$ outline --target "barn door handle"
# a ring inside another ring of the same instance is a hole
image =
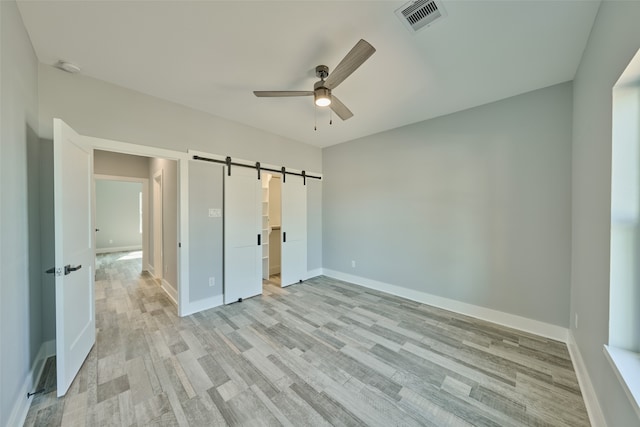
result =
[[[283,242],[286,242],[286,232],[283,232]]]
[[[82,268],[81,264],[75,267],[71,267],[71,265],[66,265],[64,268],[64,274],[67,275]]]
[[[257,237],[257,243],[259,247],[261,244],[261,234],[258,234]]]

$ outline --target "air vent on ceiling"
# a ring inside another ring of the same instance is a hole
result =
[[[395,11],[396,14],[411,32],[417,32],[429,26],[447,15],[442,5],[439,1],[431,0],[417,0],[407,3]]]

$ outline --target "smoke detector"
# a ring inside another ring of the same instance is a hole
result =
[[[439,0],[416,0],[405,4],[394,12],[396,14],[410,32],[415,33],[428,27],[447,16],[446,12],[442,4]]]
[[[79,66],[70,62],[60,60],[54,65],[58,68],[69,73],[79,73],[81,70]]]

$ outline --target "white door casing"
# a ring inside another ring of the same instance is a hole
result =
[[[92,193],[93,149],[71,128],[59,119],[54,119],[54,214],[55,248],[56,342],[57,384],[57,396],[64,396],[95,342],[94,271],[94,229],[92,213]]]
[[[164,276],[164,256],[163,251],[164,247],[163,242],[163,184],[163,170],[160,170],[153,175],[153,271],[154,277],[161,280]]]
[[[230,176],[225,166],[224,195],[224,303],[227,304],[262,293],[262,265],[261,261],[262,247],[258,243],[259,235],[261,240],[261,202],[262,188],[255,169],[232,167]]]
[[[287,286],[306,279],[307,271],[307,188],[302,177],[288,175],[282,179],[281,192],[281,233],[282,237],[281,254],[281,286]]]

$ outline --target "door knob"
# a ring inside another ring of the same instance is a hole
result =
[[[66,265],[64,268],[64,274],[66,275],[70,274],[70,273],[78,270],[82,268],[81,267],[83,266],[79,265],[75,267],[71,267],[71,265]]]

